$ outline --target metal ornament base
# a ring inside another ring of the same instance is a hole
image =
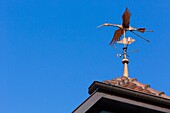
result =
[[[123,72],[123,76],[128,77],[129,77],[128,67],[129,59],[126,57],[128,56],[127,53],[128,45],[129,45],[135,41],[135,40],[130,37],[126,38],[124,33],[124,38],[120,41],[116,42],[119,44],[123,44],[124,45],[123,50],[123,54],[122,55],[123,57],[122,62],[124,66]],[[120,56],[121,58],[121,55]]]

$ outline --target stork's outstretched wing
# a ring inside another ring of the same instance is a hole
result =
[[[123,28],[129,28],[130,20],[131,13],[130,12],[128,8],[127,7],[123,15],[122,16],[122,20],[123,22],[122,21]]]
[[[112,39],[112,40],[109,45],[113,44],[118,41],[120,40],[120,38],[123,34],[123,29],[119,29],[117,30],[116,30]]]

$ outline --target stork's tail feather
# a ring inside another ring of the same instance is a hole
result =
[[[146,29],[144,28],[138,28],[137,31],[144,33]]]

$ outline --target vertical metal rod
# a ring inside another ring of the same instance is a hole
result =
[[[124,58],[122,60],[123,65],[124,63],[124,67],[123,76],[128,77],[129,76],[128,73],[128,66],[129,60],[127,58],[127,44],[124,44],[124,49],[123,47],[124,54]],[[126,38],[125,29],[124,31],[124,38]]]
[[[124,36],[125,39],[126,37],[125,31],[126,32],[127,31],[123,30]]]

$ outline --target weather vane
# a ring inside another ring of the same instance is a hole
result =
[[[121,51],[120,49],[113,45],[116,43],[118,44],[122,44],[124,45],[123,49],[123,57],[122,62],[124,65],[124,69],[123,76],[129,77],[128,72],[128,66],[129,60],[127,58],[128,55],[127,54],[128,45],[134,42],[135,41],[134,39],[130,37],[126,38],[126,31],[129,31],[133,33],[139,37],[143,39],[148,42],[151,42],[145,38],[141,36],[135,32],[133,31],[137,31],[142,33],[147,32],[154,32],[151,30],[147,30],[144,28],[135,28],[129,25],[130,23],[131,12],[130,12],[128,8],[127,7],[123,15],[122,16],[122,23],[121,25],[117,24],[115,24],[105,23],[97,27],[99,28],[105,26],[111,26],[118,27],[119,29],[115,31],[114,35],[110,43],[108,44],[111,45],[120,51]],[[117,54],[118,57],[121,57],[122,56],[121,54]],[[122,40],[120,40],[120,39],[123,34],[124,36]],[[137,50],[135,50],[130,51],[133,52]],[[129,51],[128,53],[130,53]]]
[[[118,27],[119,29],[115,31],[114,35],[112,39],[112,40],[109,45],[113,44],[118,41],[119,41],[121,36],[124,34],[124,37],[126,37],[125,35],[126,31],[129,31],[133,33],[143,39],[147,41],[147,42],[151,42],[150,41],[135,33],[134,31],[137,31],[142,33],[147,32],[154,32],[151,30],[147,30],[144,28],[136,28],[129,26],[130,22],[130,18],[131,14],[128,8],[127,7],[123,15],[122,16],[122,22],[123,20],[122,25],[116,24],[105,23],[97,27],[99,28],[105,26],[111,26]]]

